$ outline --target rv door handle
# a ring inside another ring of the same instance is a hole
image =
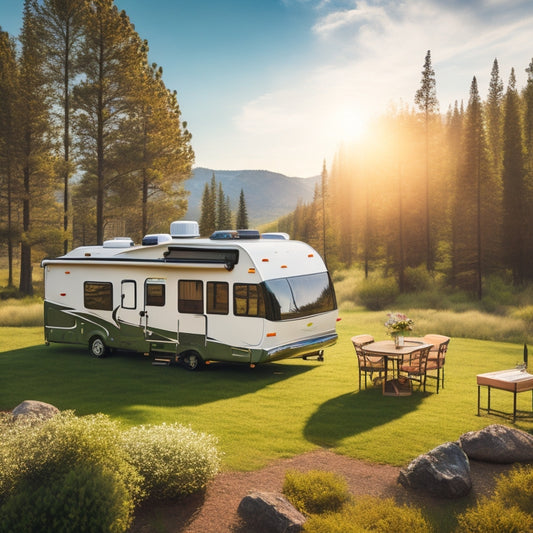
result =
[[[143,317],[148,314],[143,310],[142,309],[139,313],[140,317]]]

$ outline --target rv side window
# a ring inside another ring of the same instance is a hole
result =
[[[164,282],[160,282],[146,281],[146,306],[165,306],[165,286]]]
[[[125,309],[136,309],[137,305],[136,300],[136,282],[132,280],[124,280],[121,284],[121,307]]]
[[[265,308],[262,288],[260,285],[252,284],[234,284],[234,314],[240,316],[265,317]]]
[[[181,313],[192,313],[199,314],[203,313],[203,282],[195,280],[180,280],[178,283],[178,311]]]
[[[207,313],[214,314],[228,314],[229,310],[229,285],[225,282],[207,282]]]
[[[113,310],[113,290],[112,283],[108,282],[84,282],[84,305],[86,309],[107,310]]]

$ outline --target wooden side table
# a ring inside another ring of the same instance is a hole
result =
[[[533,390],[533,375],[521,369],[510,369],[499,371],[486,373],[477,375],[478,395],[478,417],[481,410],[486,411],[489,415],[491,412],[491,388],[512,392],[513,394],[513,404],[512,419],[514,423],[517,416],[517,393]],[[481,399],[481,386],[486,386],[488,390],[487,403],[487,408],[480,407]],[[509,415],[512,413],[507,413],[500,411],[492,410],[492,412],[502,415]],[[533,392],[532,393],[532,414],[526,416],[533,416]]]

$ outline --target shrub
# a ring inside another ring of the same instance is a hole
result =
[[[407,531],[411,533],[429,533],[432,529],[430,523],[426,520],[419,509],[396,504],[392,498],[383,499],[367,496],[345,506],[340,512],[312,516],[305,524],[305,531],[309,533],[357,533],[368,532],[391,533],[403,533]]]
[[[533,517],[520,509],[514,505],[508,506],[501,501],[496,499],[485,500],[476,506],[468,509],[457,518],[458,525],[456,531],[458,533],[521,533],[529,531],[533,531]]]
[[[129,457],[131,463],[144,478],[143,487],[147,497],[155,499],[171,498],[193,493],[205,488],[208,482],[219,470],[221,458],[217,446],[216,438],[206,434],[198,433],[187,427],[176,424],[163,424],[156,426],[141,426],[132,428],[123,434],[123,445]]]
[[[516,506],[522,511],[529,514],[533,517],[533,467],[523,466],[512,470],[506,475],[501,475],[497,482],[493,498],[499,500],[505,506]]]
[[[429,290],[432,286],[433,281],[431,276],[426,267],[422,265],[418,267],[407,267],[404,272],[405,289],[410,292],[420,292]]]
[[[396,299],[399,293],[399,290],[395,280],[391,278],[372,277],[364,281],[359,291],[359,298],[362,304],[369,310],[382,310],[390,306]]]
[[[293,470],[291,470],[286,473],[282,491],[287,498],[300,512],[308,514],[317,513],[323,513],[327,511],[335,511],[341,508],[343,504],[347,502],[350,497],[346,480],[343,477],[331,472],[314,470],[304,473]]]
[[[81,479],[87,479],[88,473],[100,472],[95,483],[108,486],[113,485],[116,497],[108,509],[109,513],[121,511],[114,521],[121,524],[129,522],[135,504],[140,496],[140,476],[128,462],[126,454],[120,445],[120,430],[118,425],[102,414],[78,418],[71,412],[63,412],[44,422],[38,423],[15,423],[3,425],[0,443],[0,504],[4,503],[9,512],[27,515],[27,519],[41,521],[44,517],[28,512],[25,506],[31,504],[31,495],[39,493],[43,507],[50,496],[47,487],[52,487],[67,500],[57,502],[58,506],[69,506],[74,499],[84,497],[85,489],[79,487],[78,494],[74,488]],[[94,486],[86,497],[84,505],[79,508],[79,520],[89,520],[89,516],[83,517],[85,513],[92,513],[95,503],[90,500],[96,497],[98,490]],[[122,515],[125,510],[128,515],[127,519]],[[39,530],[35,524],[31,531]]]
[[[117,473],[98,465],[83,464],[75,467],[62,476],[57,477],[51,482],[35,487],[31,482],[25,481],[19,485],[16,492],[11,494],[1,509],[0,531],[38,531],[42,533],[97,532],[122,533],[128,530],[133,512],[133,501],[121,478]]]

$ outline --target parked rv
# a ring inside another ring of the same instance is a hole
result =
[[[305,243],[287,239],[261,239],[259,233],[252,230],[218,233],[211,238],[199,238],[197,222],[179,221],[171,223],[170,234],[148,235],[138,247],[128,238],[113,239],[100,246],[79,247],[61,257],[43,260],[45,287],[44,316],[46,342],[69,343],[87,345],[92,356],[103,357],[109,350],[118,349],[138,352],[169,363],[180,362],[190,369],[200,368],[206,363],[217,361],[243,362],[252,365],[288,358],[316,356],[322,360],[324,348],[336,343],[337,306],[333,285],[324,262],[316,251]]]

